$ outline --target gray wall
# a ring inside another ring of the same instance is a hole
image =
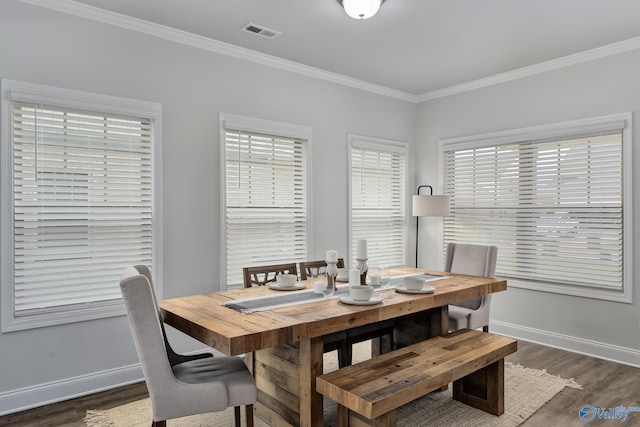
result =
[[[630,52],[588,62],[489,87],[426,102],[419,105],[416,138],[417,156],[422,162],[417,168],[418,182],[427,183],[440,182],[437,172],[439,151],[438,141],[443,139],[627,112],[633,112],[633,163],[638,165],[640,158],[639,140],[640,124],[640,50]],[[640,313],[637,303],[627,304],[520,289],[511,288],[507,292],[493,296],[491,311],[492,330],[535,341],[633,364],[640,365]],[[640,175],[633,171],[633,198],[635,218],[626,218],[629,224],[638,217],[640,197]],[[640,226],[634,222],[634,240],[625,243],[634,249],[635,276],[640,275],[640,251],[636,243],[640,234]],[[423,253],[422,265],[436,267],[438,258],[435,246],[430,253]],[[636,302],[640,292],[638,279],[632,284]]]
[[[439,194],[438,143],[440,139],[632,111],[636,130],[640,105],[640,51],[626,53],[416,105],[236,59],[9,0],[3,0],[0,9],[0,78],[16,80],[162,103],[163,109],[163,133],[164,297],[219,290],[220,277],[220,204],[218,114],[222,112],[309,126],[313,129],[311,160],[312,180],[313,257],[322,256],[328,247],[347,255],[347,132],[409,142],[414,153],[410,189],[417,184],[432,184]],[[0,414],[120,384],[140,377],[133,343],[125,316],[61,326],[0,334]],[[492,299],[492,330],[603,357],[640,365],[639,314],[637,304],[623,304],[512,288]],[[439,269],[442,265],[440,219],[424,218],[420,222],[421,266]],[[200,347],[198,343],[180,338],[178,349],[191,350]],[[413,238],[409,239],[408,264],[413,264]],[[640,192],[639,176],[634,174],[635,196]],[[636,266],[640,255],[635,247]],[[640,154],[636,148],[634,163]]]
[[[309,126],[313,133],[311,157],[312,181],[313,256],[322,257],[327,249],[335,248],[341,256],[347,256],[347,132],[414,143],[416,105],[409,103],[190,47],[119,28],[8,0],[3,0],[0,9],[0,78],[15,80],[161,103],[163,108],[163,133],[164,297],[170,297],[218,290],[220,281],[220,201],[218,116],[222,112]],[[0,414],[141,378],[129,327],[125,316],[62,326],[0,334]],[[200,345],[181,339],[179,350],[193,350]]]

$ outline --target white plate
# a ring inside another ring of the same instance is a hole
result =
[[[293,286],[289,287],[282,287],[278,284],[273,282],[268,284],[268,286],[270,289],[282,291],[291,291],[305,289],[306,285],[302,283],[298,282]]]
[[[372,305],[380,303],[384,298],[384,296],[382,295],[376,295],[374,294],[371,298],[371,299],[364,301],[357,300],[353,300],[350,295],[345,295],[340,297],[340,301],[346,304],[357,305]]]
[[[417,290],[413,290],[407,289],[405,285],[403,284],[398,284],[395,288],[397,292],[403,293],[414,294],[424,294],[433,293],[436,288],[432,286],[428,285],[424,285],[422,289]]]

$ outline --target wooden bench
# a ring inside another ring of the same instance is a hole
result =
[[[504,356],[517,351],[517,341],[512,339],[474,330],[463,329],[444,336],[435,337],[317,377],[316,390],[338,403],[338,426],[396,426],[396,408],[453,382],[453,397],[457,400],[495,415],[501,415],[504,411]]]

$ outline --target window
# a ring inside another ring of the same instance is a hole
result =
[[[2,192],[1,197],[2,326],[3,332],[124,314],[119,286],[119,275],[126,266],[141,263],[154,265],[155,226],[153,204],[154,175],[153,152],[158,141],[159,105],[2,80]]]
[[[631,302],[631,225],[631,114],[624,114],[445,141],[441,145],[444,164],[445,191],[451,198],[451,215],[445,219],[444,236],[446,241],[486,244],[496,244],[499,248],[496,275],[508,278],[511,286],[627,302]]]
[[[368,265],[390,266],[406,264],[406,223],[407,143],[390,141],[360,136],[349,135],[350,223],[351,265],[356,266],[355,257],[357,240],[366,238],[368,249]]]
[[[242,267],[306,261],[309,242],[309,225],[307,195],[308,182],[307,171],[307,155],[312,131],[306,127],[224,114],[221,116],[223,172],[224,228],[223,232],[226,275],[222,277],[228,287],[233,287],[242,284]]]

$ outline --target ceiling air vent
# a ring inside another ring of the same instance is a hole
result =
[[[242,29],[244,31],[259,35],[266,38],[272,39],[282,34],[277,31],[269,29],[268,28],[251,23],[247,23]]]

